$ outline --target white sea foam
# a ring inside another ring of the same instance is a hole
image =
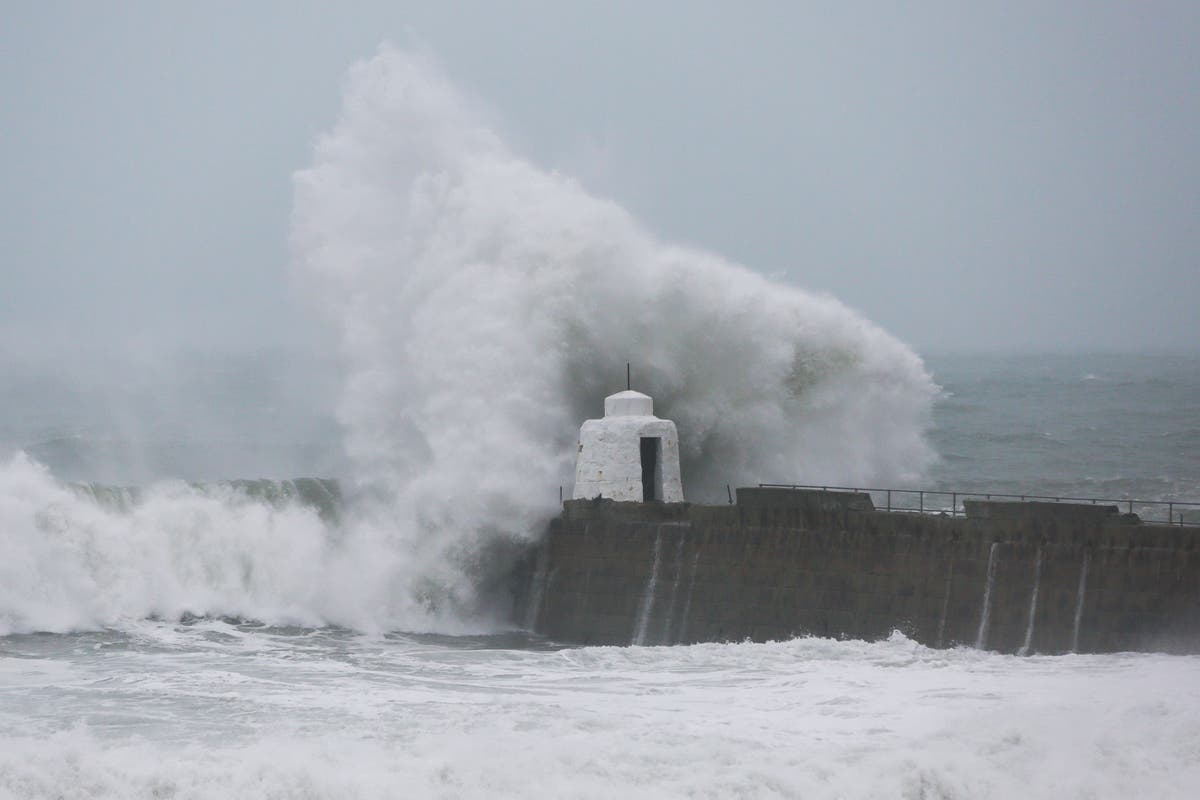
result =
[[[1003,798],[1192,798],[1200,781],[1199,658],[1154,655],[1011,657],[964,649],[933,651],[897,635],[878,643],[805,639],[779,643],[583,649],[548,651],[457,648],[411,640],[241,631],[219,622],[186,629],[150,624],[138,627],[132,647],[119,635],[76,641],[76,654],[47,655],[48,642],[10,642],[23,657],[1,661],[9,690],[0,709],[0,797],[297,797],[624,797]]]
[[[686,486],[694,498],[718,497],[726,483],[776,479],[865,483],[915,480],[932,457],[923,437],[935,388],[917,355],[835,300],[772,281],[708,253],[661,244],[615,203],[593,197],[568,176],[545,171],[514,155],[428,59],[385,47],[376,57],[351,69],[341,120],[317,145],[313,166],[295,175],[294,243],[299,275],[339,331],[350,374],[340,409],[353,454],[367,477],[397,487],[417,512],[444,519],[446,496],[456,497],[454,522],[510,517],[513,507],[548,511],[571,474],[572,442],[581,419],[599,414],[602,396],[623,386],[624,362],[633,361],[636,384],[656,396],[656,410],[680,423]]]
[[[377,517],[351,518],[342,529],[330,527],[314,510],[292,503],[271,504],[228,486],[197,487],[171,481],[148,487],[135,502],[108,504],[56,481],[45,468],[20,453],[0,466],[0,637],[14,632],[79,630],[126,624],[145,617],[177,619],[186,614],[251,618],[281,624],[321,625],[336,624],[363,630],[400,626],[416,629],[470,630],[447,604],[440,607],[393,577],[412,575],[412,565],[389,538]]]
[[[592,196],[568,176],[541,169],[510,151],[484,117],[426,57],[388,48],[350,70],[340,121],[317,145],[312,166],[295,174],[293,233],[297,275],[339,335],[348,375],[339,410],[358,481],[389,497],[395,526],[412,542],[452,555],[481,530],[530,537],[556,509],[559,485],[570,491],[575,436],[581,420],[599,415],[603,396],[622,387],[625,361],[634,362],[635,384],[655,396],[657,411],[679,423],[686,495],[692,500],[721,499],[726,484],[779,480],[865,484],[915,481],[933,457],[924,437],[935,388],[921,362],[908,348],[835,300],[782,285],[711,254],[660,243],[615,203]]]
[[[317,145],[312,165],[296,174],[293,228],[296,274],[338,336],[347,376],[338,411],[353,469],[349,491],[359,499],[336,531],[304,508],[277,507],[170,483],[153,487],[135,507],[121,512],[73,495],[21,455],[0,466],[0,535],[6,557],[0,565],[0,631],[87,628],[150,615],[219,614],[307,624],[336,623],[362,629],[453,630],[488,605],[478,595],[480,573],[501,566],[486,555],[490,542],[535,539],[557,507],[560,485],[570,494],[575,435],[582,419],[599,415],[603,395],[622,387],[624,361],[633,361],[635,380],[679,426],[686,493],[692,500],[721,499],[726,483],[793,481],[868,484],[913,481],[932,459],[924,435],[935,389],[920,360],[902,344],[836,301],[782,285],[707,253],[659,243],[614,202],[594,198],[567,176],[540,169],[514,154],[428,58],[387,48],[349,72],[341,120]]]

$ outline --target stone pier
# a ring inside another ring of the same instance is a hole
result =
[[[725,506],[572,500],[552,523],[545,543],[524,569],[515,617],[551,639],[589,644],[655,644],[784,639],[803,634],[874,640],[897,630],[929,646],[977,645],[996,651],[1040,653],[1142,651],[1200,653],[1200,526],[1147,525],[1113,507],[1041,503],[967,502],[963,516],[878,511],[867,494],[761,488],[737,490],[737,504]]]

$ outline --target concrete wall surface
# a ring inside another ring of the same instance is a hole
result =
[[[1030,504],[976,505],[967,517],[878,511],[863,496],[765,490],[739,490],[737,506],[567,501],[521,581],[516,619],[549,638],[588,644],[666,644],[711,641],[783,639],[805,634],[875,640],[897,629],[929,646],[971,645],[1011,653],[1147,651],[1200,652],[1200,527],[1145,525],[1125,514],[1059,505],[1047,511]]]

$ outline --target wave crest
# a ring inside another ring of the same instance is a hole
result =
[[[905,346],[837,301],[770,280],[706,252],[660,243],[615,202],[592,196],[567,175],[544,170],[511,152],[482,116],[428,58],[386,47],[350,71],[340,121],[317,143],[312,165],[294,175],[293,245],[296,277],[335,329],[347,376],[337,411],[353,466],[342,517],[335,521],[300,502],[270,497],[273,487],[228,486],[222,493],[174,483],[152,487],[121,508],[108,498],[79,496],[22,455],[0,466],[0,533],[6,558],[0,565],[0,632],[96,627],[140,616],[227,615],[283,623],[456,632],[483,610],[502,617],[494,592],[516,545],[537,538],[558,506],[558,486],[570,494],[577,426],[601,413],[603,396],[623,387],[625,361],[633,362],[636,387],[654,396],[658,413],[679,425],[685,495],[692,501],[721,500],[725,484],[783,481],[864,485],[916,482],[933,457],[925,438],[935,388],[920,359]]]
[[[341,120],[317,145],[314,164],[295,175],[294,240],[298,273],[337,328],[350,376],[339,410],[361,479],[385,485],[419,516],[473,529],[486,522],[512,528],[508,515],[527,509],[545,518],[557,503],[556,485],[569,486],[574,437],[581,420],[599,415],[602,396],[622,388],[624,362],[633,361],[636,382],[680,428],[685,490],[691,499],[719,498],[725,484],[775,480],[856,483],[912,482],[933,460],[924,436],[935,388],[921,361],[908,348],[834,299],[782,285],[708,253],[659,243],[615,203],[592,196],[568,176],[543,170],[512,153],[428,57],[386,47],[350,72]]]

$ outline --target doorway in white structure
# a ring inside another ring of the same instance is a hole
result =
[[[662,478],[661,463],[662,437],[640,437],[640,453],[642,489],[643,502],[654,502],[662,499]]]

